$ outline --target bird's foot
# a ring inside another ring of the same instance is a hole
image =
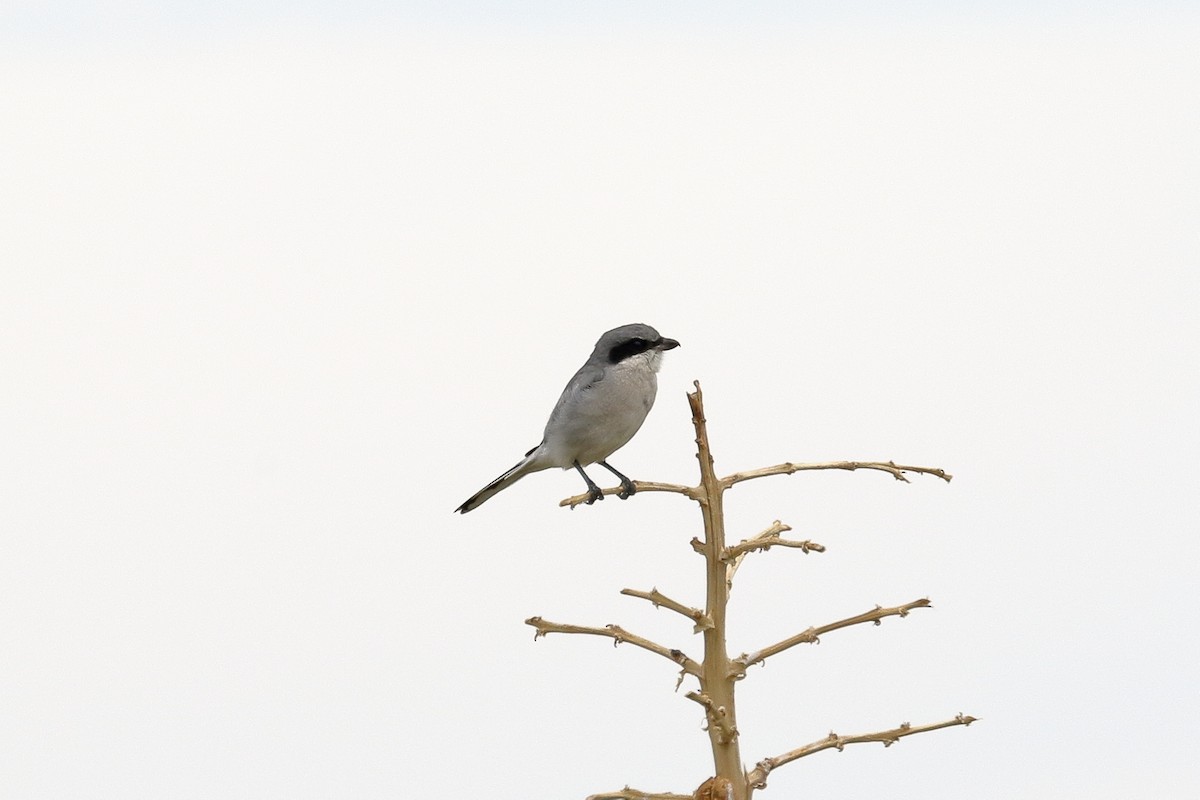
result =
[[[589,505],[593,504],[595,501],[604,499],[604,495],[601,489],[593,485],[588,489],[588,497],[585,502]]]
[[[627,499],[637,492],[636,487],[632,481],[626,476],[615,469],[604,460],[600,460],[598,463],[620,480],[621,484],[621,489],[616,493],[620,499]]]

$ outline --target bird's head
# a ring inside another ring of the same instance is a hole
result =
[[[656,370],[662,352],[680,346],[678,341],[661,336],[656,329],[648,325],[637,323],[622,326],[608,331],[597,341],[593,356],[601,357],[610,364],[618,364],[630,358],[645,355]]]

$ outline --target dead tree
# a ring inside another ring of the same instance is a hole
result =
[[[851,735],[834,734],[760,761],[747,771],[740,752],[735,697],[736,683],[745,677],[748,668],[798,644],[815,643],[822,634],[858,624],[879,623],[888,616],[906,617],[911,610],[930,607],[927,597],[891,607],[878,606],[858,615],[809,629],[752,652],[730,657],[726,647],[726,614],[734,574],[747,554],[776,547],[796,548],[804,552],[823,552],[825,548],[814,541],[781,538],[790,528],[777,520],[756,536],[727,546],[724,527],[723,493],[738,482],[810,470],[875,470],[889,473],[896,479],[908,483],[906,473],[933,475],[949,482],[952,476],[941,469],[882,462],[843,461],[816,463],[785,463],[717,478],[708,438],[699,382],[688,396],[695,433],[701,481],[696,487],[653,482],[635,482],[637,492],[675,492],[698,502],[703,517],[704,539],[693,538],[690,545],[705,558],[707,596],[704,609],[691,607],[659,592],[625,589],[621,592],[674,611],[692,621],[695,632],[703,635],[704,653],[701,661],[616,626],[591,627],[557,623],[536,616],[525,621],[536,629],[535,639],[551,633],[588,634],[640,647],[674,662],[680,668],[679,685],[689,676],[696,678],[700,688],[685,695],[703,708],[714,761],[714,774],[692,794],[652,793],[629,788],[592,795],[587,800],[750,800],[755,790],[765,788],[769,774],[780,766],[829,748],[843,749],[848,744],[878,742],[888,746],[905,736],[975,722],[975,718],[960,713],[951,719],[921,726],[905,723],[887,730]],[[562,501],[561,505],[574,507],[589,498],[585,493]],[[603,494],[616,494],[621,487],[605,489]]]

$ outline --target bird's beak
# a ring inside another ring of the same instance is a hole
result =
[[[667,338],[662,338],[657,347],[658,350],[663,351],[673,349],[680,346],[679,342],[673,339]]]

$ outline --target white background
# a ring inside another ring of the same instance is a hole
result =
[[[739,685],[742,752],[748,764],[822,737],[977,715],[976,725],[816,755],[777,770],[763,796],[841,798],[1196,797],[1198,627],[1191,609],[1200,554],[1197,493],[1200,225],[1200,18],[1191,4],[855,4],[851,12],[803,4],[366,4],[69,3],[13,3],[0,13],[0,262],[0,796],[7,798],[575,798],[623,786],[688,793],[712,771],[700,708],[674,692],[674,665],[643,651],[581,636],[534,641],[525,617],[625,628],[701,656],[684,620],[616,592],[654,587],[690,604],[703,603],[696,509],[674,495],[645,495],[568,512],[555,504],[582,487],[574,473],[536,474],[464,518],[450,510],[535,445],[553,400],[604,329],[641,320],[684,343],[665,359],[657,408],[614,465],[639,480],[695,481],[686,390],[701,379],[719,472],[794,460],[885,459],[947,468],[956,478],[900,484],[879,473],[809,473],[738,485],[726,500],[733,541],[780,519],[829,548],[821,555],[778,550],[746,560],[734,591],[729,645],[735,654],[873,607],[931,597],[934,609],[838,632],[775,657]]]

